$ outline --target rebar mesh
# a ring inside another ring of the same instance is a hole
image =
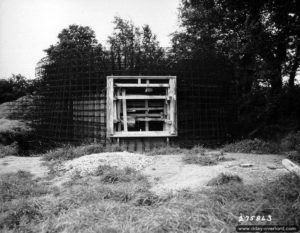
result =
[[[124,67],[120,64],[115,65],[94,54],[90,54],[86,56],[76,56],[57,59],[55,62],[47,58],[42,59],[36,69],[36,75],[40,82],[40,88],[35,97],[35,116],[33,122],[37,135],[45,140],[64,142],[81,142],[85,141],[106,142],[106,76],[111,75],[168,75],[177,76],[178,122],[178,140],[193,142],[219,142],[227,139],[232,135],[236,118],[235,103],[235,87],[232,73],[229,66],[221,60],[216,59],[209,61],[203,59],[183,61],[166,65],[157,65],[149,67]]]

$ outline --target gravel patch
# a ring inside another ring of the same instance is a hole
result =
[[[137,170],[141,170],[145,167],[152,163],[153,157],[140,154],[125,152],[114,152],[110,153],[99,153],[95,154],[87,155],[68,161],[64,163],[64,170],[66,171],[65,176],[71,176],[76,173],[82,176],[94,173],[100,165],[107,165],[121,169],[128,167]]]

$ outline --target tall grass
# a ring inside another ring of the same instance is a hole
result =
[[[240,215],[272,215],[272,224],[299,224],[300,194],[300,179],[290,175],[279,179],[274,182],[259,186],[247,186],[240,184],[225,184],[206,190],[196,192],[184,191],[162,198],[150,192],[147,180],[137,172],[129,169],[118,170],[114,168],[101,166],[94,175],[75,179],[60,188],[41,189],[28,173],[19,173],[1,177],[1,187],[0,191],[2,199],[0,206],[0,231],[6,232],[124,232],[234,232]],[[5,191],[4,186],[9,187],[9,191]],[[24,189],[22,183],[26,184]]]

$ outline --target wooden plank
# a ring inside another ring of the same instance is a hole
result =
[[[107,79],[140,79],[138,78],[143,79],[174,79],[177,77],[175,76],[107,76]]]
[[[145,108],[147,109],[146,112],[147,117],[149,114],[148,104],[148,100],[145,100]],[[145,121],[145,131],[149,131],[149,121]],[[148,83],[148,80],[147,81]]]
[[[166,99],[170,98],[168,96],[154,95],[129,95],[125,96],[121,95],[123,96],[116,96],[116,99],[125,99],[130,100],[128,99],[132,100],[145,99]]]
[[[113,114],[113,79],[107,79],[107,115],[107,137],[111,137],[112,136],[114,132],[113,129],[114,129],[113,116],[114,112]]]
[[[170,121],[169,110],[169,103],[170,102],[166,101],[164,103],[164,111],[163,109],[164,118],[165,118],[169,121]],[[163,131],[165,131],[169,132],[169,124],[164,123],[163,126]],[[168,90],[170,89],[166,89],[166,96],[168,96]]]
[[[174,136],[176,135],[172,135],[168,132],[164,131],[129,131],[127,132],[115,132],[115,134],[111,137],[121,137],[119,138],[126,137],[167,137]]]
[[[113,101],[113,114],[114,118],[113,116],[115,122],[116,120],[117,122],[117,106],[116,101]]]
[[[168,88],[169,86],[169,84],[137,84],[125,83],[127,84],[123,83],[125,84],[121,83],[116,83],[115,86],[118,87],[140,87],[144,88],[151,87],[161,87]]]
[[[124,98],[122,99],[123,115],[123,119],[124,131],[126,132],[128,131],[127,118],[127,109],[126,102],[126,98]],[[126,97],[126,91],[124,88],[122,91],[122,96],[125,97]]]
[[[153,121],[161,121],[165,122],[166,120],[162,118],[151,118],[147,117],[143,118],[138,117],[137,119],[136,117],[136,121],[142,121],[146,122]]]
[[[293,173],[299,177],[300,179],[300,167],[291,161],[287,159],[283,159],[282,162],[283,166],[289,171]]]
[[[117,130],[120,131],[121,131],[121,115],[120,117],[121,109],[121,101],[119,101],[121,100],[117,101],[117,118],[119,122],[117,125],[118,125],[118,126]],[[120,95],[121,94],[120,91],[121,93],[120,89],[117,89],[117,95]]]
[[[133,112],[140,111],[144,111],[148,110],[149,111],[158,110],[162,110],[165,108],[161,107],[147,107],[149,108],[141,107],[129,107],[131,108],[127,108],[127,112]]]
[[[176,79],[171,79],[169,82],[170,86],[169,91],[169,93],[168,93],[171,98],[170,99],[170,113],[169,111],[170,117],[170,121],[173,123],[170,126],[170,133],[173,135],[177,135],[177,123],[176,118],[177,114],[176,109]]]
[[[158,113],[150,114],[152,113],[146,114],[142,114],[144,113],[139,114],[133,113],[128,113],[128,116],[141,117],[162,117],[162,114]]]

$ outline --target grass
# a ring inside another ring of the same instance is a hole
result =
[[[223,147],[224,152],[243,153],[249,153],[268,154],[275,154],[280,152],[280,147],[276,144],[272,142],[268,142],[258,139],[244,139],[246,140],[239,141],[234,143],[228,144]]]
[[[198,147],[194,148],[183,157],[183,161],[188,164],[196,164],[204,166],[216,165],[220,162],[230,161],[234,159],[231,158],[227,158],[225,157],[223,152],[222,151],[214,153],[208,152],[203,151],[205,150],[200,150]]]
[[[26,198],[31,196],[32,195],[36,196],[40,196],[47,193],[48,191],[46,186],[37,182],[37,181],[32,179],[32,175],[28,172],[22,171],[20,171],[16,173],[10,173],[2,175],[1,174],[0,181],[0,190],[2,190],[0,194],[0,200],[1,202],[10,201],[15,199]]]
[[[220,162],[228,161],[233,159],[227,158],[225,157],[223,151],[218,152],[216,153],[212,153],[203,147],[199,145],[197,145],[190,149],[169,146],[165,147],[154,148],[154,150],[147,154],[150,155],[183,155],[182,159],[185,163],[190,164],[196,164],[204,166],[216,165]]]
[[[182,148],[181,148],[177,146],[166,146],[164,147],[159,147],[153,148],[150,152],[146,153],[150,156],[161,155],[171,155],[184,154],[189,150]]]
[[[20,172],[14,174],[2,175],[0,181],[0,231],[5,232],[117,232],[125,233],[134,232],[234,232],[240,215],[272,215],[272,224],[295,224],[300,222],[299,212],[300,208],[300,179],[291,175],[283,177],[271,183],[259,186],[247,186],[242,184],[236,176],[221,175],[218,179],[217,185],[213,186],[209,189],[196,192],[184,191],[164,197],[160,197],[150,192],[147,179],[138,172],[131,169],[118,169],[107,166],[99,166],[98,170],[92,175],[84,177],[78,177],[65,184],[60,188],[52,188],[33,179],[30,173]]]
[[[90,144],[88,145],[75,146],[67,145],[67,146],[48,151],[47,153],[43,155],[43,159],[46,161],[62,161],[69,160],[83,156],[95,153],[110,152],[117,152],[124,151],[124,148],[116,144],[107,145],[105,146],[101,144]]]
[[[210,180],[207,185],[210,186],[215,186],[227,184],[240,183],[244,182],[243,181],[238,175],[228,174],[221,173],[216,177]]]

